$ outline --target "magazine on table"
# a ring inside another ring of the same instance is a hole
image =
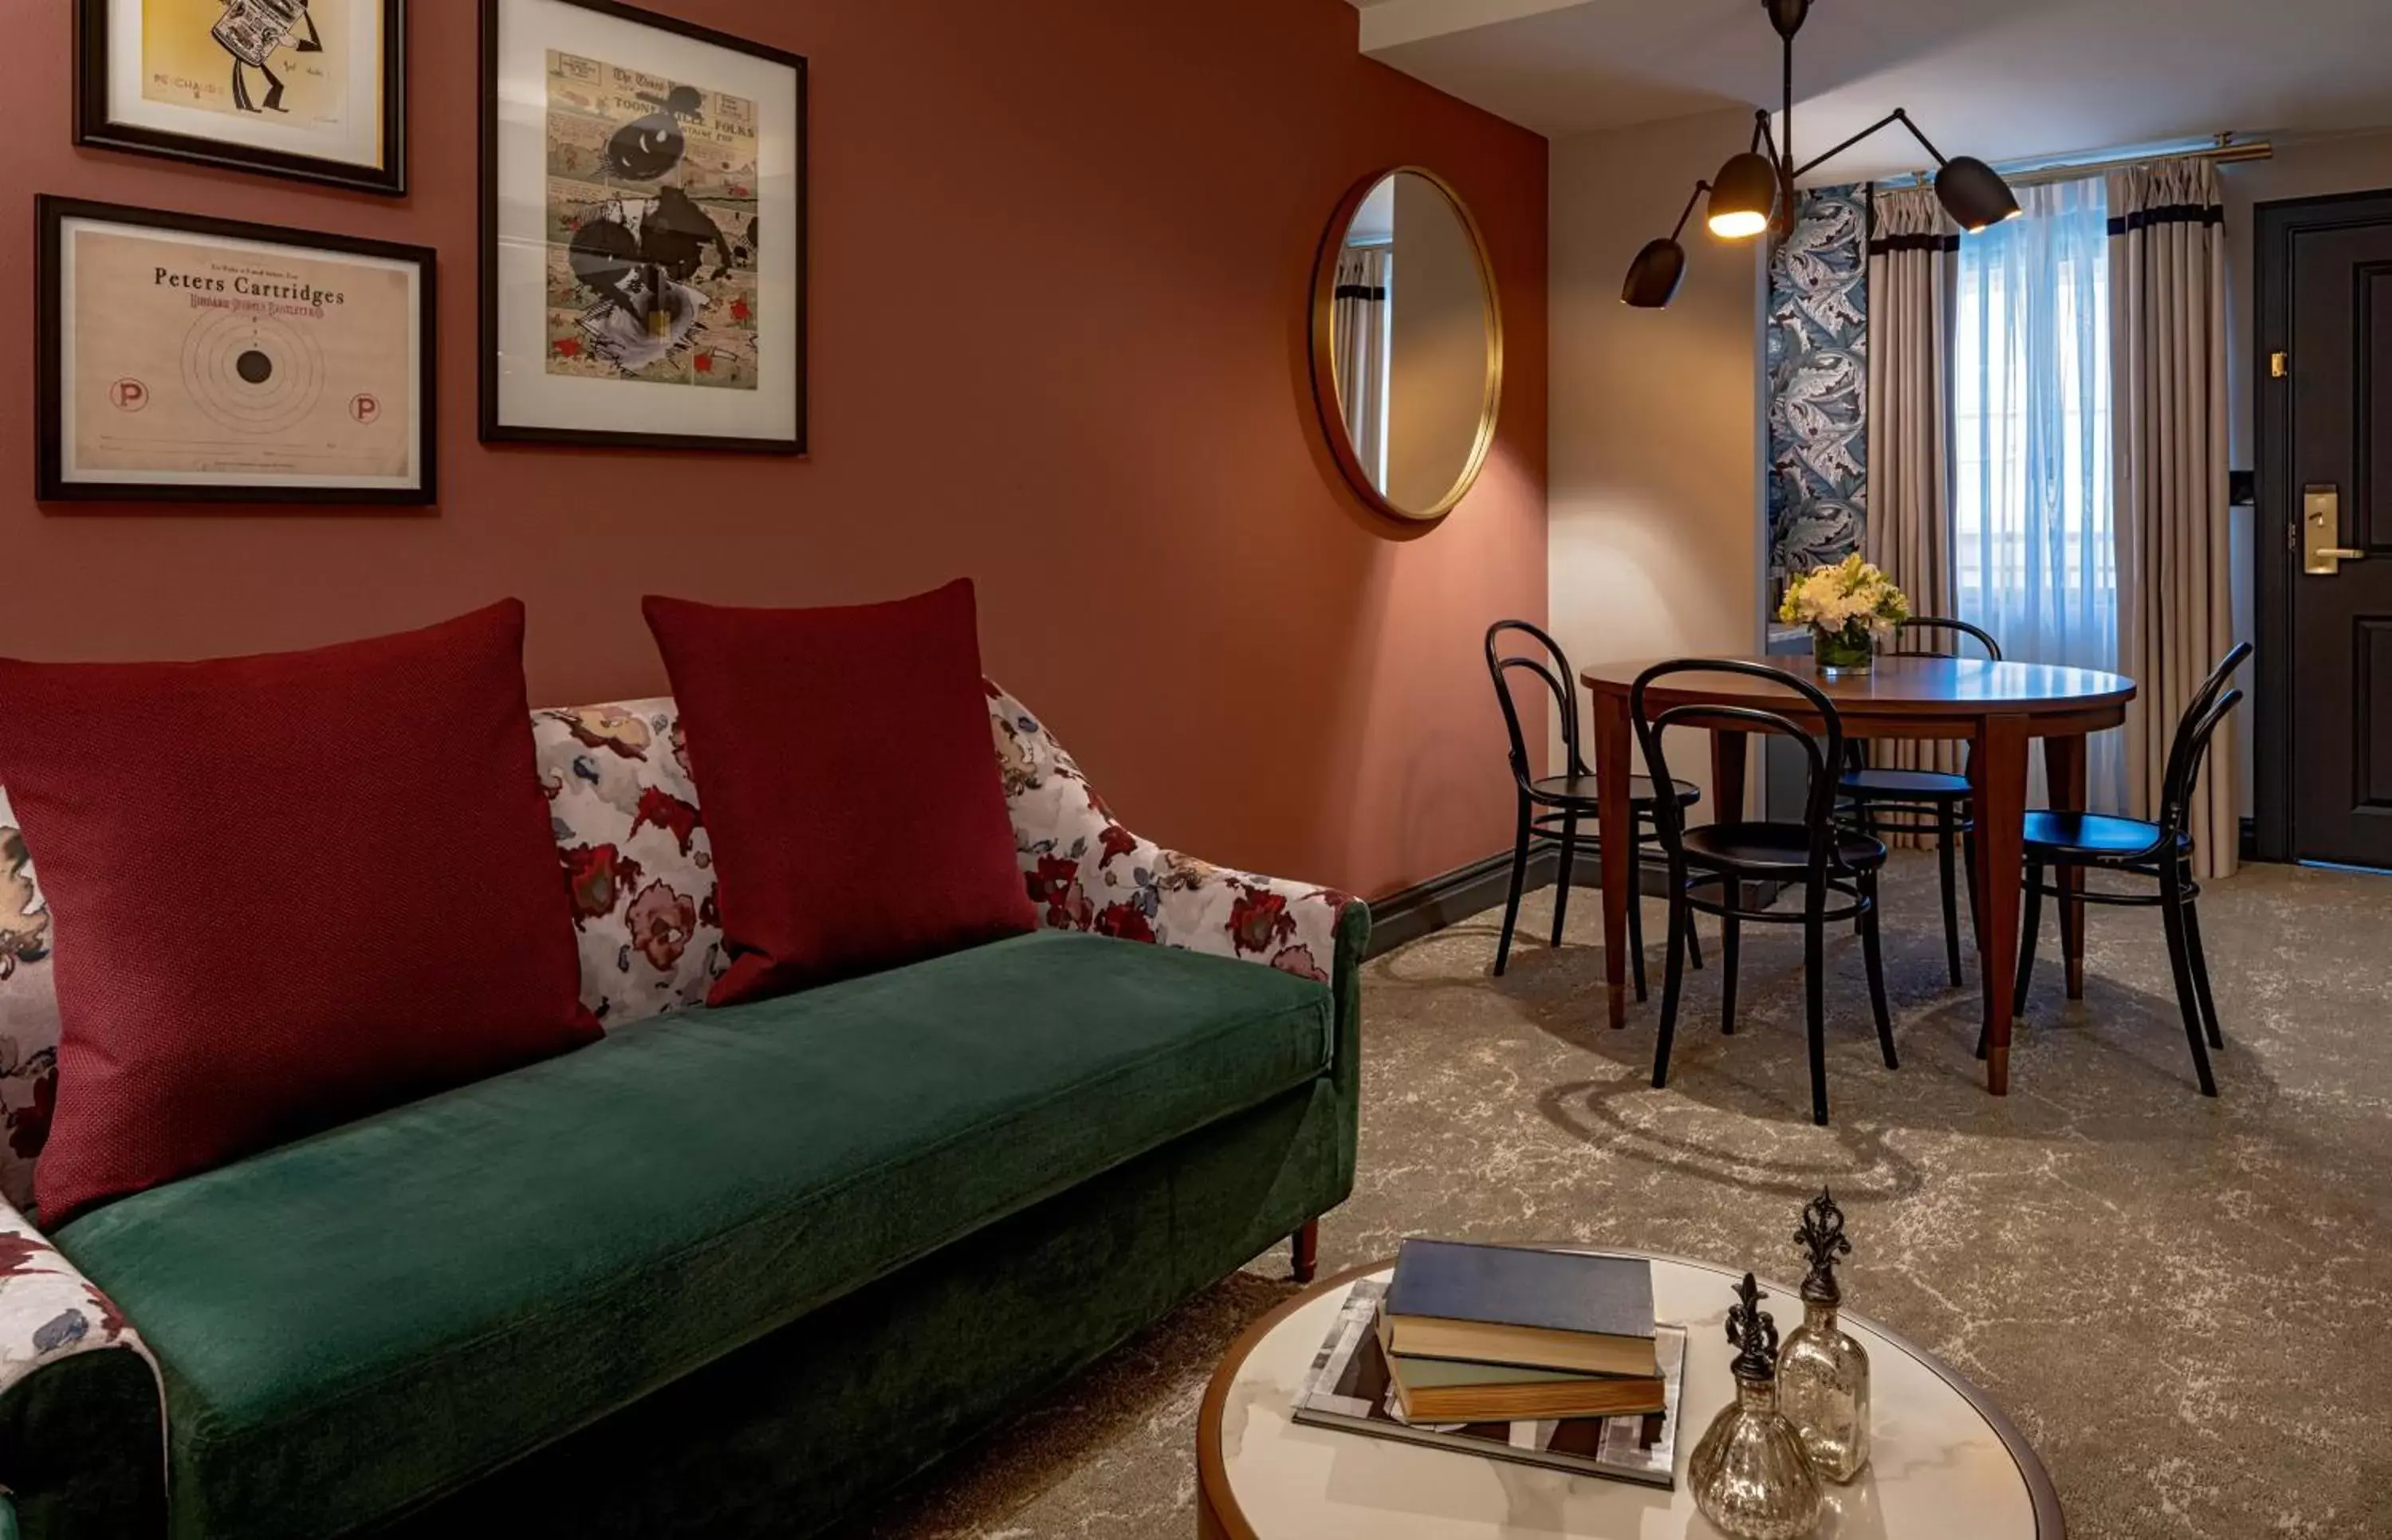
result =
[[[1435,1424],[1408,1422],[1396,1409],[1395,1390],[1375,1325],[1386,1288],[1384,1279],[1366,1279],[1355,1285],[1297,1392],[1293,1417],[1296,1422],[1582,1474],[1674,1489],[1674,1445],[1679,1417],[1686,1333],[1681,1326],[1657,1326],[1654,1343],[1666,1390],[1664,1412],[1644,1416],[1506,1423]]]

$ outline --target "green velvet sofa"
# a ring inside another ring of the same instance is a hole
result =
[[[1203,865],[1127,835],[1035,718],[992,688],[991,718],[1028,885],[1048,923],[1039,933],[731,1010],[615,1013],[602,1042],[99,1208],[46,1236],[14,1208],[0,1208],[0,1483],[25,1536],[808,1535],[834,1530],[1074,1371],[1345,1199],[1354,1180],[1363,907],[1335,893]],[[667,734],[670,703],[649,701],[617,709]],[[599,945],[610,970],[638,961]]]

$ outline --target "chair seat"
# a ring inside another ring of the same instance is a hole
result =
[[[1809,865],[1812,829],[1804,823],[1750,822],[1694,827],[1684,831],[1684,843],[1688,859],[1702,865],[1732,869],[1744,874],[1803,874]],[[1844,871],[1867,871],[1881,867],[1887,857],[1886,847],[1877,839],[1843,831],[1837,839],[1836,861]]]
[[[1531,783],[1531,794],[1538,801],[1555,806],[1570,804],[1590,808],[1598,802],[1598,783],[1593,775],[1566,775],[1543,778]],[[1630,780],[1630,799],[1632,807],[1647,808],[1658,806],[1654,783],[1648,777],[1637,776]],[[1699,800],[1699,789],[1690,783],[1675,782],[1678,802],[1688,807]]]
[[[1966,801],[1974,795],[1966,776],[1939,771],[1872,768],[1848,773],[1840,781],[1840,791],[1844,795],[1863,799],[1941,801]]]
[[[2159,824],[2108,815],[2035,809],[2025,816],[2024,841],[2029,860],[2069,860],[2114,861],[2138,855],[2158,846],[2164,836]],[[2179,851],[2191,848],[2190,835],[2179,832],[2175,842]]]

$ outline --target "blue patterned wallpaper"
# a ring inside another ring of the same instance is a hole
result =
[[[1863,186],[1809,190],[1801,195],[1800,221],[1772,264],[1765,357],[1769,377],[1771,573],[1774,589],[1787,575],[1840,560],[1861,544],[1866,507],[1866,201]]]

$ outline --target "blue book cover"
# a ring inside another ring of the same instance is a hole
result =
[[[1643,1259],[1413,1238],[1403,1241],[1384,1307],[1391,1316],[1439,1319],[1551,1331],[1651,1340],[1656,1334],[1650,1263]]]

